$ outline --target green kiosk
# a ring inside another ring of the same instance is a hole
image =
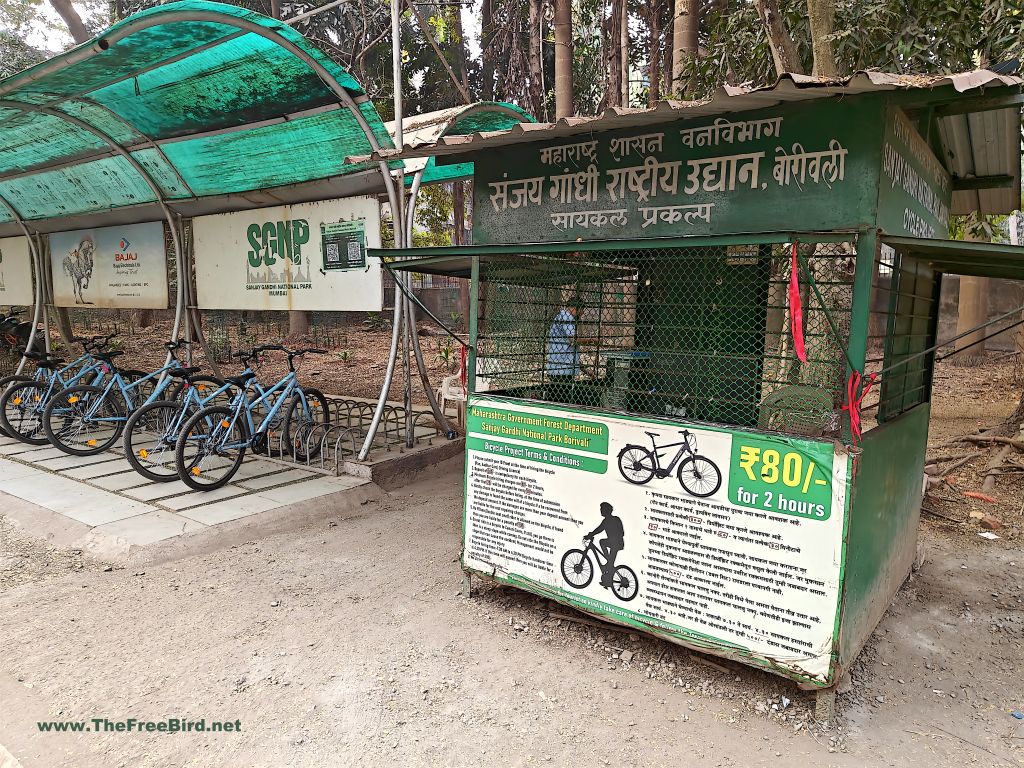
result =
[[[862,72],[840,83],[789,77],[770,89],[726,91],[706,103],[673,103],[447,140],[401,156],[432,155],[438,163],[474,162],[474,246],[377,252],[391,268],[471,278],[463,568],[467,573],[506,583],[701,651],[758,666],[818,691],[821,716],[830,717],[834,688],[878,622],[915,560],[924,464],[939,291],[942,273],[1024,277],[1024,249],[946,241],[950,213],[1007,213],[1020,205],[1021,79],[983,71],[933,79]]]

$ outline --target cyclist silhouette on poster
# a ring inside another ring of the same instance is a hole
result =
[[[614,514],[612,504],[603,501],[600,506],[602,521],[594,530],[583,536],[583,549],[573,548],[564,553],[561,563],[561,571],[566,584],[576,589],[584,589],[590,584],[597,569],[601,570],[600,586],[610,590],[620,600],[629,601],[635,598],[639,590],[638,580],[635,572],[627,565],[615,565],[616,558],[624,547],[624,528],[622,520]],[[594,537],[603,532],[605,536],[598,545],[594,545]]]
[[[613,506],[607,502],[602,502],[600,508],[603,519],[599,525],[585,537],[592,540],[598,534],[604,531],[605,537],[599,543],[602,552],[605,556],[606,562],[602,570],[601,586],[608,587],[612,586],[613,575],[615,571],[614,563],[618,554],[624,547],[624,527],[621,519],[613,514]]]

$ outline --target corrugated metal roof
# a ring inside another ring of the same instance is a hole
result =
[[[958,94],[994,88],[1023,89],[1024,78],[999,74],[986,69],[950,75],[906,75],[866,70],[840,80],[825,80],[803,75],[787,75],[772,86],[760,88],[723,86],[712,98],[701,102],[663,101],[648,109],[613,107],[596,116],[563,118],[553,123],[523,123],[506,130],[442,136],[430,141],[429,134],[409,133],[402,149],[386,149],[374,154],[371,159],[407,159],[461,154],[523,143],[554,140],[593,132],[646,127],[659,123],[754,110],[794,102],[879,92],[927,90],[951,86]],[[990,214],[1008,213],[1020,206],[1020,106],[1010,108],[939,117],[938,124],[948,170],[960,180],[984,176],[1010,176],[1012,185],[995,189],[955,190],[951,212],[959,214],[976,210]],[[364,162],[372,156],[349,157],[350,162]]]

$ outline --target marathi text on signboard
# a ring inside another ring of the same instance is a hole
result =
[[[34,303],[34,293],[32,275],[32,263],[28,240],[24,237],[0,238],[0,305],[30,305]]]
[[[792,211],[798,206],[807,228],[824,229],[858,226],[870,216],[878,173],[880,132],[865,131],[862,126],[881,123],[881,106],[872,102],[858,106],[858,120],[852,120],[848,106],[835,104],[782,108],[769,112],[666,124],[653,131],[607,132],[585,140],[553,145],[516,147],[476,158],[475,234],[478,242],[526,242],[603,238],[650,237],[731,232],[775,231],[792,227]]]
[[[848,460],[832,444],[629,419],[476,396],[469,402],[464,564],[471,569],[564,600],[591,612],[651,628],[707,646],[709,642],[766,660],[803,679],[824,683],[832,676],[831,657],[839,606],[843,535],[848,487]]]
[[[55,233],[50,235],[51,264],[55,305],[65,307],[131,308],[166,309],[169,304],[166,249],[162,222],[149,223]]]
[[[194,222],[198,307],[205,309],[239,309],[337,311],[376,311],[382,308],[383,294],[379,262],[366,259],[366,248],[379,246],[379,202],[371,197],[357,197],[196,218]]]

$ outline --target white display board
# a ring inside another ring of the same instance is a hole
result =
[[[508,400],[472,397],[468,408],[466,507],[464,526],[464,565],[489,576],[628,624],[647,626],[699,648],[719,647],[816,683],[828,681],[838,617],[849,460],[827,442],[637,420]],[[611,573],[602,573],[601,545],[606,538],[618,549]],[[599,553],[588,547],[584,536],[597,531],[592,540]]]
[[[327,311],[379,311],[384,303],[379,260],[366,258],[366,248],[380,246],[380,205],[374,197],[356,197],[195,218],[193,222],[198,307],[205,309],[292,310]]]
[[[56,233],[50,235],[51,264],[55,305],[63,307],[166,309],[169,305],[167,263],[163,223],[148,223]]]
[[[0,305],[11,305],[26,306],[33,305],[35,300],[32,275],[31,254],[28,241],[25,237],[0,238]]]

